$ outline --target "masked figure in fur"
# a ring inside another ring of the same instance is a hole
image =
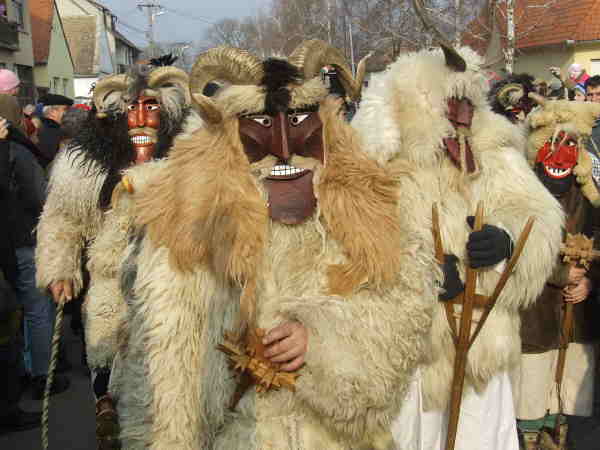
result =
[[[529,93],[535,93],[535,88],[533,83],[534,79],[531,75],[524,73],[520,74],[511,74],[502,80],[495,83],[488,94],[489,101],[493,111],[504,116],[514,124],[523,124],[526,118],[535,106],[535,102],[529,97]]]
[[[334,65],[347,92],[356,100],[361,90],[339,52],[321,41],[306,41],[289,58],[260,60],[244,51],[230,48],[213,49],[200,56],[192,71],[190,84],[194,103],[208,125],[184,145],[176,145],[166,160],[130,169],[137,234],[130,245],[123,269],[123,287],[129,307],[129,334],[117,391],[124,447],[128,449],[257,449],[299,450],[391,448],[390,423],[399,410],[409,381],[422,356],[437,289],[433,275],[438,272],[432,255],[417,236],[408,233],[398,213],[408,207],[398,193],[394,176],[365,156],[353,131],[345,121],[339,100],[328,96],[318,72],[326,65]],[[212,100],[199,94],[213,78],[228,82]]]
[[[365,148],[386,168],[396,174],[400,184],[398,193],[412,205],[406,212],[413,230],[432,242],[432,207],[437,204],[444,257],[444,288],[434,314],[432,329],[427,339],[426,361],[419,371],[394,430],[398,450],[442,450],[446,448],[446,425],[456,352],[451,325],[462,309],[466,267],[479,269],[472,333],[508,259],[529,216],[534,216],[536,221],[519,261],[475,342],[468,353],[465,381],[456,445],[456,450],[518,450],[510,376],[518,363],[520,354],[519,309],[534,302],[552,271],[560,247],[563,216],[559,205],[530,170],[524,157],[524,138],[517,128],[491,111],[487,98],[487,85],[480,57],[468,48],[454,49],[445,42],[440,50],[425,50],[401,56],[383,75],[372,81],[363,96],[361,107],[352,123],[362,137]],[[473,219],[479,201],[484,205],[483,228],[478,232],[472,231]]]
[[[37,274],[39,287],[50,291],[57,302],[62,298],[67,301],[83,292],[85,267],[89,271],[90,279],[83,306],[88,364],[92,372],[94,394],[97,399],[98,436],[100,448],[113,448],[115,412],[107,390],[111,367],[117,348],[117,336],[125,314],[125,304],[118,288],[119,257],[127,244],[127,215],[118,213],[110,206],[113,190],[121,180],[121,171],[132,165],[143,164],[152,159],[164,157],[176,137],[199,127],[200,118],[190,114],[189,102],[188,77],[184,72],[172,66],[151,67],[144,73],[110,76],[100,81],[93,92],[94,109],[71,144],[57,159],[52,170],[48,198],[38,227]]]
[[[540,432],[544,449],[559,448],[549,440],[552,432],[541,431],[542,425],[554,430],[557,413],[580,416],[592,416],[595,363],[595,342],[598,337],[596,319],[598,313],[593,301],[587,299],[592,287],[592,281],[598,279],[598,264],[591,259],[584,262],[575,256],[567,259],[561,255],[537,302],[522,313],[523,326],[521,332],[523,348],[521,363],[517,416],[520,420],[519,426],[523,432],[527,448],[533,448]],[[592,177],[592,162],[584,144],[600,114],[600,105],[588,102],[552,101],[533,95],[541,105],[528,118],[529,133],[527,149],[528,159],[536,174],[549,191],[561,204],[567,217],[566,232],[572,236],[581,234],[592,239],[598,223],[596,209],[600,204],[600,195]],[[572,304],[572,322],[569,326],[569,344],[566,356],[560,392],[556,380],[557,367],[566,306]],[[564,441],[566,434],[563,429],[562,436],[553,436],[557,442]],[[559,394],[563,410],[559,409]]]

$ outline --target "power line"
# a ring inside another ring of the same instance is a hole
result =
[[[127,23],[119,19],[117,19],[117,23],[125,28],[126,28],[131,31],[141,34],[146,35],[146,31],[142,30]]]
[[[193,15],[186,12],[171,8],[165,7],[164,6],[161,8],[168,12],[170,12],[179,16],[183,18],[186,18],[190,20],[193,20],[205,23],[210,25],[214,25],[215,23],[207,18],[200,16]]]

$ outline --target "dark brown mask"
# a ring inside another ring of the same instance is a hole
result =
[[[251,164],[260,161],[269,156],[274,156],[279,160],[269,176],[263,182],[269,194],[269,211],[272,219],[290,225],[300,224],[312,215],[316,206],[316,200],[313,189],[313,174],[311,170],[290,167],[289,162],[293,155],[316,159],[322,163],[324,162],[323,138],[322,134],[323,126],[317,111],[289,111],[285,113],[280,112],[273,116],[264,114],[251,115],[240,118],[240,135],[247,156]]]

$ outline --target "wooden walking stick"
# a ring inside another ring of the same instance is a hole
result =
[[[446,443],[446,450],[454,450],[455,446],[458,427],[468,352],[475,341],[514,269],[522,253],[535,221],[534,218],[529,218],[527,223],[520,235],[514,251],[503,272],[497,284],[491,297],[486,298],[476,294],[477,270],[468,268],[466,275],[466,285],[462,303],[462,308],[458,336],[455,340],[456,351],[450,401],[448,427]],[[475,218],[474,231],[480,231],[483,225],[483,204],[479,201]],[[473,310],[476,305],[479,306],[483,305],[483,312],[476,328],[471,337]],[[440,232],[436,230],[436,224],[439,220],[435,204],[433,210],[433,222],[434,236]],[[434,238],[436,242],[436,257],[439,252],[437,238]],[[451,327],[454,322],[453,313],[449,313],[447,308],[447,315],[452,314]],[[441,238],[439,239],[439,246],[441,249]],[[446,301],[445,305],[453,306]]]
[[[443,265],[445,260],[441,235],[441,231],[439,219],[439,212],[436,202],[432,206],[432,230],[434,241],[435,254],[438,264]],[[452,335],[455,345],[457,344],[458,334],[454,313],[453,304],[449,302],[443,302],[447,318],[451,329]]]
[[[567,302],[563,302],[562,308],[563,310],[559,347],[559,351],[555,376],[559,409],[554,431],[554,438],[556,443],[560,444],[560,432],[561,418],[564,414],[562,398],[562,382],[563,382],[567,351],[572,338],[573,329],[574,307],[573,303]],[[561,247],[561,252],[564,262],[572,266],[578,266],[588,269],[592,260],[600,257],[600,252],[593,250],[594,240],[582,234],[573,235],[568,233],[565,243]]]
[[[452,387],[451,386],[450,409],[446,445],[446,450],[454,450],[455,446],[463,390],[470,336],[477,279],[477,270],[468,266],[466,274],[465,294],[460,319],[460,324],[456,349]],[[483,203],[479,201],[476,212],[473,231],[481,231],[483,224]]]

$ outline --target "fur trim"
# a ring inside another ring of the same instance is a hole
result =
[[[474,214],[478,201],[484,201],[486,223],[504,227],[516,240],[530,215],[536,217],[536,223],[520,260],[498,301],[496,308],[471,350],[467,368],[467,381],[477,389],[485,386],[493,374],[509,369],[517,362],[520,353],[519,336],[519,309],[534,302],[557,261],[564,219],[560,206],[539,181],[524,159],[524,137],[517,127],[492,112],[486,101],[487,86],[479,69],[480,60],[470,49],[458,49],[467,62],[467,72],[455,73],[446,68],[442,51],[423,51],[403,56],[364,93],[362,105],[353,122],[364,139],[364,148],[381,162],[398,172],[401,184],[398,195],[406,200],[408,214],[404,211],[409,229],[419,234],[433,252],[431,232],[431,210],[433,202],[438,204],[445,253],[455,254],[459,259],[459,270],[463,279],[466,265],[466,242],[471,231],[466,222],[466,216]],[[447,405],[452,371],[451,357],[454,348],[443,308],[438,305],[430,339],[429,359],[423,370],[426,407],[443,409]],[[454,136],[454,130],[445,116],[447,99],[454,96],[469,98],[475,107],[472,125],[471,149],[481,171],[475,176],[463,176],[446,156],[442,141],[444,137]],[[479,272],[478,293],[490,296],[498,280],[500,273],[490,268]]]

